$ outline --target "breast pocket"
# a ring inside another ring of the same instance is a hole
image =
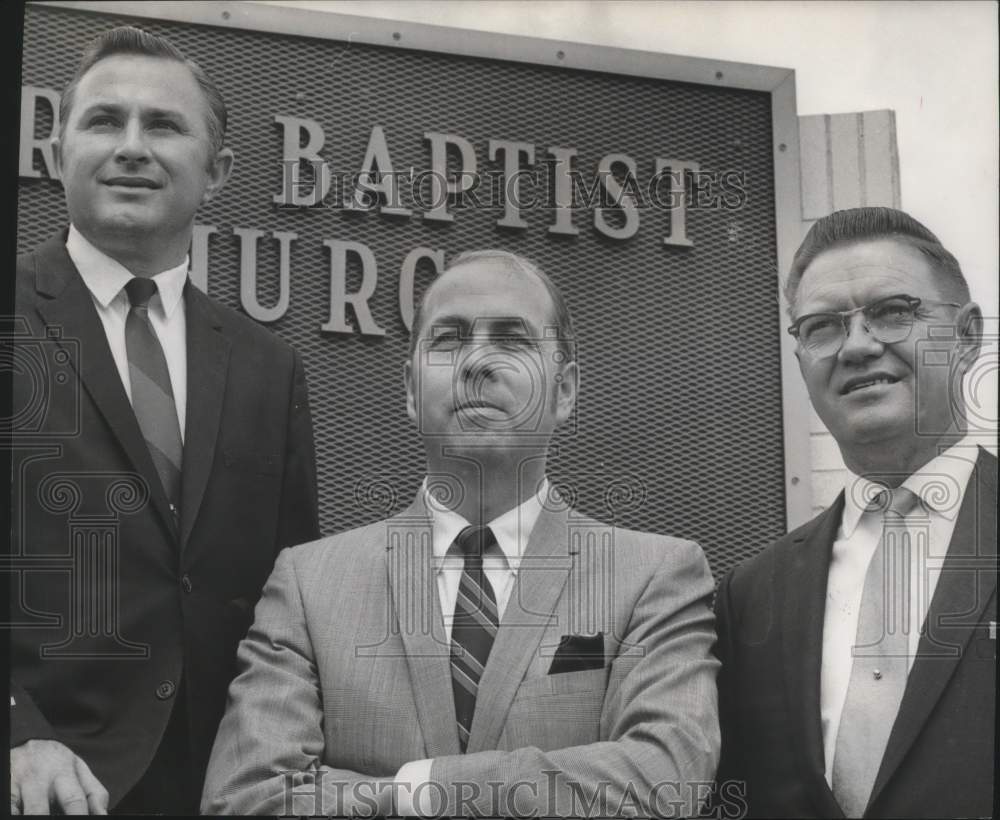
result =
[[[540,676],[525,680],[516,694],[509,711],[501,744],[511,749],[527,746],[548,750],[595,742],[600,739],[600,720],[610,669],[605,668]]]

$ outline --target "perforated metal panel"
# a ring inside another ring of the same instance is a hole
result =
[[[369,521],[408,504],[423,474],[422,445],[405,411],[401,374],[408,339],[397,305],[399,268],[407,252],[421,244],[453,254],[472,248],[504,247],[537,261],[564,291],[574,316],[583,378],[576,428],[556,437],[550,473],[586,513],[627,526],[693,538],[704,546],[717,575],[785,531],[784,469],[779,346],[770,95],[762,93],[255,32],[123,18],[31,6],[26,13],[22,82],[60,90],[71,75],[84,42],[112,25],[128,21],[169,38],[210,73],[227,98],[237,170],[222,196],[201,211],[198,222],[219,228],[210,245],[209,293],[239,308],[239,243],[234,227],[294,231],[290,309],[271,329],[299,348],[308,368],[319,466],[322,530],[327,533]],[[542,209],[521,212],[531,227],[521,231],[498,228],[499,210],[460,210],[451,224],[362,213],[349,214],[331,208],[278,209],[271,200],[280,190],[281,131],[273,119],[277,113],[319,120],[327,136],[323,156],[337,172],[359,169],[372,126],[383,126],[396,169],[429,169],[428,130],[462,135],[475,146],[481,171],[501,171],[501,164],[486,161],[489,138],[530,140],[540,159],[549,145],[577,148],[576,167],[591,173],[602,156],[618,151],[637,159],[641,178],[650,178],[655,157],[692,158],[705,169],[743,173],[747,200],[739,210],[689,210],[690,249],[664,246],[670,218],[662,210],[642,210],[639,233],[623,242],[596,233],[590,210],[576,212],[577,238],[549,235],[552,214]],[[320,331],[328,317],[330,263],[323,239],[362,241],[378,259],[378,288],[370,303],[375,321],[388,332],[380,339]],[[23,179],[19,191],[19,250],[29,250],[61,228],[67,219],[59,182]],[[272,304],[277,294],[277,242],[260,241],[261,304]],[[42,105],[36,133],[47,133],[52,121]]]

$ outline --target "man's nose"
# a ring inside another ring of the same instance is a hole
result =
[[[460,372],[461,378],[467,382],[492,378],[494,364],[491,340],[480,336],[471,336],[464,341],[461,352]]]
[[[884,344],[876,339],[869,326],[867,318],[860,311],[844,319],[844,325],[845,339],[837,356],[843,361],[851,362],[879,356],[884,350]]]
[[[140,162],[149,159],[149,147],[142,124],[137,118],[130,118],[120,133],[120,139],[116,149],[116,159],[125,162]]]

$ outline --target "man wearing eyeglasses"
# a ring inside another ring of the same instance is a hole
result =
[[[930,231],[903,212],[885,207],[839,211],[814,224],[795,256],[786,287],[798,360],[814,408],[836,440],[848,470],[844,489],[829,509],[728,574],[717,595],[723,752],[718,779],[720,795],[742,794],[750,816],[842,817],[990,816],[993,807],[996,626],[997,458],[979,449],[966,434],[962,380],[979,353],[983,321],[956,260]]]

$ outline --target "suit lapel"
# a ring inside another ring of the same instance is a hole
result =
[[[997,483],[997,460],[981,452],[965,494],[945,561],[927,616],[926,630],[919,643],[917,658],[914,662],[871,797],[872,804],[897,769],[918,735],[961,660],[975,631],[983,628],[984,609],[995,593],[997,536],[996,517]]]
[[[798,758],[821,816],[841,817],[842,813],[825,779],[824,748],[821,723],[820,694],[824,615],[831,548],[836,537],[844,505],[844,497],[842,492],[837,500],[814,524],[810,529],[792,540],[786,555],[779,558],[778,576],[783,587],[779,604],[782,620],[782,644],[787,697],[789,701],[792,728],[798,748]]]
[[[423,503],[421,490],[416,501],[407,510],[387,522],[388,579],[398,627],[409,669],[418,720],[424,737],[427,757],[433,757],[460,754],[451,678],[450,645],[445,632],[433,563],[433,548],[431,520]]]
[[[218,315],[208,298],[188,282],[184,290],[186,318],[187,372],[187,397],[185,435],[182,472],[181,543],[182,549],[186,546],[195,522],[213,464],[222,413],[231,343],[222,331]]]
[[[496,748],[513,698],[538,648],[546,628],[552,623],[554,609],[565,585],[573,558],[569,553],[567,510],[555,511],[543,508],[532,532],[480,684],[468,748],[469,753]]]
[[[40,297],[36,308],[50,331],[59,330],[60,336],[54,338],[67,354],[85,389],[120,444],[133,467],[145,480],[149,488],[151,500],[169,530],[175,532],[175,525],[168,501],[113,359],[104,329],[90,293],[67,253],[64,234],[48,241],[36,251],[36,288]]]

